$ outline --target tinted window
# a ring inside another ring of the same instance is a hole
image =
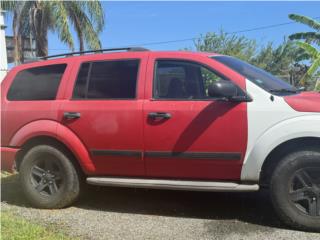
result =
[[[89,74],[89,70],[90,64],[88,63],[83,63],[78,74],[77,81],[74,89],[73,96],[75,98],[85,98],[86,96],[86,90],[87,86],[86,85],[88,78]]]
[[[208,86],[215,81],[220,80],[227,80],[211,70],[199,64],[189,62],[172,60],[159,60],[156,64],[156,71],[154,85],[154,98],[173,99],[205,99],[209,98],[208,93]]]
[[[297,93],[297,89],[292,86],[288,83],[259,68],[256,67],[238,59],[232,57],[226,56],[216,56],[212,58],[224,64],[245,77],[250,81],[264,89],[272,93],[279,95],[285,95]]]
[[[136,87],[139,64],[139,60],[125,60],[123,61],[106,61],[87,63],[82,65],[79,73],[74,91],[73,97],[76,98],[99,99],[131,99],[135,98],[136,92]]]
[[[60,82],[66,67],[66,64],[60,64],[58,65],[54,65],[32,68],[19,72],[16,76],[10,88],[7,96],[8,100],[55,100],[56,96]]]

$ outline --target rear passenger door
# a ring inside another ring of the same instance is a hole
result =
[[[95,167],[97,175],[144,176],[144,165],[142,157],[143,142],[142,139],[142,111],[144,84],[144,80],[146,61],[144,53],[126,53],[125,57],[119,53],[116,55],[111,54],[107,57],[95,57],[94,61],[88,58],[76,63],[72,76],[75,76],[68,89],[67,98],[62,105],[61,111],[62,123],[76,133],[87,148],[90,153],[92,161]]]

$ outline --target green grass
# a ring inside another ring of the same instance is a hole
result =
[[[56,226],[52,225],[45,227],[29,221],[21,217],[17,216],[10,210],[1,210],[1,231],[0,240],[69,240],[74,239],[67,236]],[[1,200],[9,203],[10,204],[16,204],[20,205],[25,203],[24,196],[22,195],[20,187],[18,183],[18,175],[1,171],[0,175],[1,179]]]
[[[24,219],[20,217],[14,216],[13,213],[1,211],[1,235],[0,239],[5,240],[71,240],[71,238],[58,231],[51,229],[32,223],[31,223]]]

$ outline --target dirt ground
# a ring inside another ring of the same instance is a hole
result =
[[[219,193],[197,192],[155,190],[123,188],[90,187],[77,203],[71,207],[59,210],[43,210],[31,208],[25,199],[21,191],[17,175],[2,178],[1,187],[1,203],[2,211],[10,211],[31,221],[44,225],[54,225],[62,229],[69,235],[85,239],[97,240],[103,239],[209,239],[238,240],[242,239],[251,240],[277,239],[320,240],[320,234],[290,230],[279,222],[272,207],[266,192],[252,193]]]

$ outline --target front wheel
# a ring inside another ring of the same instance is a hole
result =
[[[310,151],[299,151],[288,155],[282,159],[272,175],[270,188],[272,201],[275,209],[281,219],[288,225],[295,228],[303,230],[320,232],[320,151],[314,150]]]
[[[27,198],[32,205],[39,208],[62,208],[71,204],[78,198],[80,191],[80,180],[76,170],[72,163],[65,153],[58,148],[47,145],[40,145],[34,147],[27,152],[23,158],[20,168],[20,172],[19,172],[22,188]]]

